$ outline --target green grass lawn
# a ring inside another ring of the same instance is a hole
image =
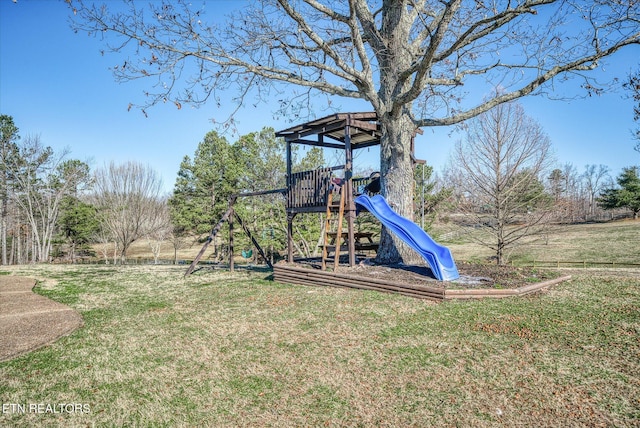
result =
[[[30,404],[79,403],[89,413],[59,414],[17,413],[4,406],[0,426],[419,426],[639,426],[640,418],[640,271],[573,271],[574,279],[533,297],[437,303],[377,292],[283,285],[270,281],[267,273],[211,271],[206,268],[183,280],[184,267],[162,266],[133,267],[36,265],[0,269],[40,279],[36,292],[72,306],[82,314],[86,324],[71,335],[37,351],[0,364],[0,402]]]

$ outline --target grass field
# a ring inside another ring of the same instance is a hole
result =
[[[41,279],[36,291],[78,309],[86,323],[81,329],[45,348],[0,365],[0,400],[3,405],[77,403],[89,413],[55,414],[17,413],[6,407],[0,417],[0,426],[496,426],[637,426],[640,422],[640,272],[631,270],[615,275],[608,271],[578,271],[573,280],[530,298],[437,303],[373,292],[281,285],[268,280],[268,273],[201,270],[183,280],[183,266],[40,266],[4,268],[12,273]]]
[[[577,261],[631,263],[640,263],[640,251],[637,244],[640,240],[640,221],[627,220],[607,223],[576,224],[551,226],[544,235],[525,239],[507,255],[516,263],[530,262],[534,260],[561,261]],[[493,255],[490,249],[474,243],[471,234],[478,233],[471,229],[469,234],[461,234],[454,239],[440,242],[449,247],[456,259],[469,261],[483,260]],[[446,226],[437,227],[437,234],[452,230],[451,226]]]
[[[536,426],[640,426],[640,269],[592,269],[568,271],[574,279],[527,298],[436,303],[401,296],[365,291],[283,285],[271,281],[267,272],[201,269],[189,278],[183,278],[185,266],[37,265],[0,268],[0,274],[30,275],[40,281],[35,291],[77,309],[84,317],[85,326],[49,346],[0,364],[0,427],[63,426],[357,426]],[[552,258],[573,251],[596,252],[611,257],[621,254],[637,258],[637,242],[626,238],[637,231],[638,223],[619,223],[617,227],[598,225],[593,229],[560,229],[542,253]],[[60,404],[78,404],[74,413],[46,413],[46,405],[66,409]],[[458,251],[474,255],[473,247],[459,242]],[[29,412],[29,406],[41,405],[44,413]]]
[[[524,240],[507,255],[516,263],[527,263],[534,260],[612,262],[640,263],[640,251],[637,247],[637,242],[640,242],[640,220],[628,220],[605,223],[578,224],[551,226],[545,234]],[[456,260],[473,261],[482,261],[492,256],[491,250],[475,243],[472,235],[478,232],[470,228],[465,229],[449,224],[438,224],[433,227],[432,235],[438,242],[450,248]],[[143,240],[133,243],[127,255],[132,259],[138,258],[151,259],[152,255],[148,244]],[[202,247],[202,243],[194,243],[178,252],[178,258],[192,260]],[[161,259],[172,260],[174,256],[171,244],[167,243],[162,246]],[[240,231],[236,235],[237,261],[243,262],[239,256],[242,246],[239,242],[246,239]],[[205,255],[204,260],[211,254],[209,250]],[[442,240],[442,236],[449,238]]]

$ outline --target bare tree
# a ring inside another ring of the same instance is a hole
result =
[[[38,136],[27,136],[19,146],[19,156],[15,157],[11,167],[15,186],[15,201],[30,226],[34,244],[33,261],[49,261],[53,239],[60,211],[61,204],[65,196],[76,193],[90,181],[89,167],[86,163],[76,160],[65,160],[67,154],[66,150],[57,154],[49,147],[42,146]]]
[[[126,253],[129,247],[133,242],[150,233],[158,224],[158,203],[161,194],[162,182],[157,173],[151,168],[135,162],[128,162],[118,166],[112,162],[107,166],[95,171],[94,202],[99,211],[99,217],[104,229],[108,231],[115,243],[122,263],[126,262]]]
[[[172,245],[173,250],[174,254],[173,261],[174,264],[178,264],[178,251],[183,248],[188,247],[189,241],[175,226],[171,228],[169,238]]]
[[[99,6],[80,0],[69,0],[74,16],[74,29],[107,38],[107,48],[123,56],[112,70],[120,81],[142,78],[156,78],[141,107],[144,114],[149,106],[170,101],[180,108],[183,104],[228,103],[226,89],[237,89],[236,105],[256,105],[277,95],[281,113],[297,119],[311,109],[317,94],[366,100],[377,114],[381,125],[380,166],[382,193],[401,215],[412,218],[414,193],[410,141],[417,127],[454,125],[488,111],[495,106],[531,94],[552,94],[556,85],[569,78],[579,78],[588,93],[603,89],[587,73],[599,67],[602,59],[625,47],[640,43],[640,9],[636,1],[608,0],[580,1],[548,0],[393,0],[254,0],[219,26],[206,20],[205,11],[187,0],[148,2],[125,1],[126,9],[111,2]],[[395,261],[412,252],[384,230],[378,255],[379,261]],[[485,95],[500,85],[504,90],[487,99]],[[292,86],[303,90],[285,91]],[[333,104],[329,98],[323,108]]]
[[[575,222],[577,218],[581,213],[580,204],[580,178],[574,165],[570,163],[565,163],[561,168],[562,187],[563,191],[563,197],[561,201],[557,201],[555,211],[561,213],[562,218],[567,219],[571,222]]]
[[[151,211],[153,215],[148,221],[146,228],[148,231],[146,237],[147,243],[151,250],[154,258],[154,263],[158,265],[161,249],[166,240],[172,238],[173,230],[169,213],[169,209],[166,198],[162,198],[152,202],[155,206]]]
[[[593,215],[597,206],[597,198],[611,179],[609,175],[609,168],[604,165],[590,165],[585,165],[585,170],[581,177],[585,185],[586,190],[588,194],[588,214]]]
[[[640,69],[637,72],[629,76],[627,81],[623,85],[626,89],[630,91],[632,99],[637,103],[633,108],[634,116],[634,121],[640,122]],[[637,142],[633,148],[640,154],[640,126],[633,131],[633,137]]]
[[[480,243],[494,250],[498,264],[503,264],[506,259],[506,251],[522,239],[537,232],[536,227],[542,223],[547,213],[542,207],[550,202],[551,196],[544,192],[544,187],[539,178],[548,165],[550,158],[550,141],[537,123],[526,115],[518,103],[502,104],[470,121],[464,140],[457,143],[452,156],[449,174],[458,194],[466,203],[461,205],[472,222],[481,227],[488,234],[479,236]]]
[[[98,245],[98,249],[103,258],[104,258],[105,264],[109,264],[112,256],[114,264],[116,263],[118,251],[117,248],[117,244],[113,238],[111,233],[105,229],[104,224],[102,226],[91,239]]]
[[[554,211],[558,220],[567,222],[584,221],[594,217],[598,208],[596,198],[607,185],[612,183],[608,167],[604,165],[586,165],[583,173],[579,174],[574,166],[570,163],[566,163],[560,168],[554,169],[548,177],[547,183],[549,191],[554,196]]]

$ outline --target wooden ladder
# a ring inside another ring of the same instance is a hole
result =
[[[331,248],[333,248],[333,253],[334,271],[338,269],[342,240],[342,227],[344,215],[345,197],[344,184],[336,191],[330,193],[328,197],[324,232],[324,241],[322,259],[322,270],[326,270],[327,262],[330,258]],[[332,225],[335,224],[335,241],[333,245],[329,245],[330,239],[330,235],[333,230]],[[335,193],[339,193],[339,201],[337,204],[333,202]],[[337,209],[337,218],[332,215]]]

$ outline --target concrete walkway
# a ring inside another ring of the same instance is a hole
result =
[[[76,311],[65,305],[36,294],[32,290],[36,283],[35,279],[22,277],[0,275],[0,362],[11,359],[49,344],[63,336],[70,334],[83,324],[82,318]]]

